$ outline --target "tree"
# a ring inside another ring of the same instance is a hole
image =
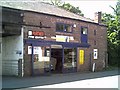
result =
[[[114,9],[111,5],[110,7],[114,10],[114,15],[104,13],[102,16],[103,18],[102,17],[102,22],[108,26],[107,31],[107,32],[108,38],[107,36],[108,44],[108,50],[109,58],[108,56],[109,62],[109,64],[112,65],[118,65],[118,64],[120,57],[119,53],[120,51],[120,0],[117,2],[117,3],[115,8]]]
[[[57,6],[61,6],[62,2],[62,0],[51,0],[51,2],[52,4]]]
[[[51,0],[51,2],[52,4],[62,8],[66,10],[81,16],[85,16],[84,15],[79,8],[80,7],[75,7],[69,3],[63,3],[62,0]]]
[[[61,6],[60,7],[66,10],[76,14],[81,16],[85,16],[84,15],[79,8],[80,7],[75,7],[68,3],[65,3]]]

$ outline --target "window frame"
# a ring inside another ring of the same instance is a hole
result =
[[[58,22],[56,24],[56,32],[60,32],[69,33],[73,33],[73,24],[69,24]],[[71,31],[70,32],[66,31],[65,32],[65,27],[67,26],[71,26]],[[57,25],[63,25],[63,28],[64,30],[57,30]]]

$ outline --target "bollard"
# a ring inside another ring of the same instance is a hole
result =
[[[93,63],[92,71],[95,72],[95,65],[97,64]]]

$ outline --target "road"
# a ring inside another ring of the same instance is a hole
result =
[[[108,71],[94,72],[78,73],[59,74],[53,74],[49,76],[42,76],[26,77],[21,77],[23,78],[17,77],[5,77],[7,76],[2,77],[2,88],[5,89],[22,89],[20,90],[27,88],[33,88],[31,89],[38,88],[90,88],[90,87],[94,88],[98,87],[99,89],[99,87],[104,88],[102,87],[107,88],[117,88],[118,86],[118,74],[119,76],[118,70],[114,70],[112,71]]]
[[[114,76],[112,76],[99,78],[84,80],[76,81],[63,83],[50,85],[39,86],[33,87],[29,87],[32,88],[118,88],[118,75]]]

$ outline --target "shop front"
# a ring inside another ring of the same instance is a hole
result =
[[[31,64],[32,62],[31,67],[32,67],[31,69],[32,75],[38,75],[54,73],[65,73],[76,72],[77,70],[77,48],[81,45],[77,43],[60,42],[52,41],[37,40],[31,39],[26,39],[28,40],[24,40],[27,45],[28,51],[28,55],[32,56],[31,57]]]

